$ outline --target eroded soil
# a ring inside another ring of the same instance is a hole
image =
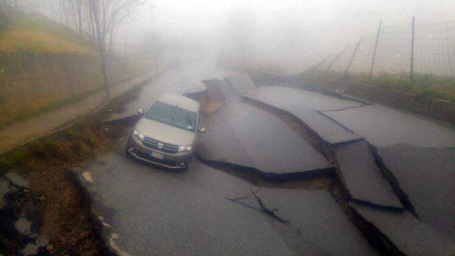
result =
[[[34,243],[42,237],[47,241],[35,250],[40,255],[102,255],[110,253],[101,239],[100,230],[90,208],[90,202],[83,189],[76,180],[76,174],[69,168],[76,168],[94,160],[99,155],[116,148],[118,136],[126,133],[124,125],[112,124],[106,125],[101,120],[110,113],[120,111],[125,103],[134,99],[139,87],[114,100],[106,106],[98,113],[87,117],[81,122],[67,129],[52,135],[45,136],[38,140],[15,149],[0,156],[0,172],[2,176],[9,172],[16,172],[26,179],[30,184],[29,188],[16,187],[6,194],[7,204],[4,208],[0,209],[0,216],[2,220],[0,236],[0,255],[14,255],[23,254],[26,245]],[[24,216],[33,223],[31,229],[31,234],[26,235],[22,234],[15,229],[15,223]]]

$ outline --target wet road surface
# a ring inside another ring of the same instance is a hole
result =
[[[345,142],[361,139],[362,137],[330,119],[319,111],[321,109],[328,109],[333,110],[355,108],[365,105],[358,102],[343,100],[323,95],[315,92],[305,91],[287,87],[279,87],[265,86],[249,93],[246,97],[266,104],[290,113],[299,119],[319,135],[322,139],[331,144],[335,144]]]
[[[421,219],[440,232],[446,235],[455,241],[455,202],[454,204],[455,186],[454,182],[455,174],[455,148],[448,149],[420,148],[402,144],[381,148],[377,152],[386,165],[393,173],[401,187],[408,196],[414,207],[416,212]]]
[[[441,255],[454,252],[453,229],[434,229],[440,225],[452,226],[446,215],[431,215],[431,208],[453,211],[440,200],[454,199],[453,158],[440,156],[449,149],[441,148],[432,159],[421,158],[429,164],[422,165],[419,171],[435,167],[433,160],[440,159],[440,166],[423,175],[406,168],[414,153],[407,154],[407,149],[392,147],[401,142],[421,147],[454,147],[455,131],[423,118],[377,105],[367,106],[361,102],[345,100],[303,90],[293,91],[272,88],[257,93],[255,99],[288,112],[309,125],[314,120],[327,118],[311,128],[322,138],[330,135],[330,129],[345,129],[329,140],[326,151],[332,151],[335,159],[325,159],[306,141],[271,113],[239,101],[230,90],[225,104],[206,120],[205,148],[201,147],[200,157],[225,163],[226,167],[238,173],[244,171],[235,166],[246,166],[269,173],[275,171],[277,175],[285,175],[289,171],[296,171],[317,169],[331,162],[342,171],[333,170],[333,175],[339,175],[349,195],[349,205],[340,206],[327,187],[315,190],[266,188],[250,183],[195,160],[191,163],[188,172],[171,172],[130,160],[121,153],[109,153],[91,165],[79,170],[80,178],[93,200],[93,209],[104,222],[103,234],[113,250],[124,255],[366,255],[377,254],[368,242],[389,241],[391,246],[406,254]],[[227,77],[229,72],[206,66],[200,66],[169,71],[143,89],[138,99],[128,104],[123,115],[133,115],[138,107],[147,108],[164,92],[184,93],[201,90],[202,80]],[[362,226],[374,225],[375,231],[366,238],[345,214],[350,208],[357,213]],[[412,182],[412,179],[431,175],[446,177],[444,182],[430,182],[427,192],[418,192],[418,187],[429,183],[424,181]],[[402,210],[403,195],[397,194],[397,188],[404,191],[422,220],[417,219],[408,208]],[[248,88],[242,97],[255,95],[255,89]],[[313,111],[311,118],[299,113]],[[419,195],[431,204],[419,202]],[[285,152],[284,145],[295,145]],[[394,184],[387,172],[397,179]],[[428,192],[437,186],[439,192]],[[367,145],[367,141],[373,145],[371,149]],[[217,92],[226,92],[227,87]],[[443,197],[436,198],[443,191]]]
[[[261,172],[275,174],[295,174],[307,172],[312,172],[327,169],[331,167],[327,160],[299,135],[279,119],[274,116],[253,106],[243,103],[231,102],[226,104],[206,120],[205,124],[208,130],[207,133],[201,135],[201,139],[198,151],[198,154],[205,160],[229,163],[237,165],[251,167]]]
[[[451,147],[455,147],[455,132],[453,128],[444,126],[421,116],[402,111],[398,111],[392,108],[376,104],[374,105],[338,111],[323,112],[324,114],[332,118],[354,132],[363,136],[372,144],[377,147],[384,147],[394,145],[400,143],[407,144],[419,147],[430,147],[434,148]]]

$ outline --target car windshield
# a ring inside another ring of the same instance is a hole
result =
[[[153,120],[173,126],[188,131],[195,132],[196,114],[197,113],[187,110],[171,105],[158,101],[152,106],[145,116],[147,118]]]

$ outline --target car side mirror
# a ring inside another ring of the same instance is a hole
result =
[[[140,108],[137,110],[137,114],[142,115],[144,114],[144,109]]]
[[[206,133],[206,131],[207,131],[205,127],[201,127],[199,130],[200,133]]]

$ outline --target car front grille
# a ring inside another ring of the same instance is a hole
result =
[[[152,157],[148,154],[143,153],[141,152],[137,152],[136,154],[137,156],[153,163],[159,164],[171,167],[176,167],[180,166],[178,163],[178,162],[172,160],[166,159],[160,159]]]
[[[143,144],[148,147],[162,152],[175,154],[176,153],[178,152],[178,145],[175,145],[157,141],[157,140],[147,137],[145,137],[143,141]],[[163,145],[160,149],[158,146],[159,143],[163,143]]]

